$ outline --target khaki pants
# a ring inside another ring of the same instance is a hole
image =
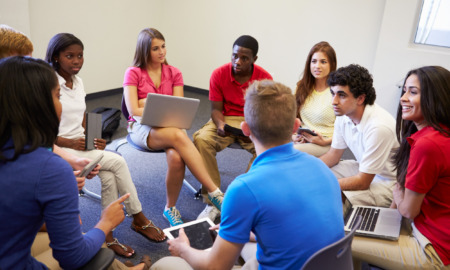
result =
[[[115,153],[108,151],[96,150],[84,151],[80,151],[68,148],[63,148],[64,150],[78,156],[93,159],[101,153],[103,153],[103,157],[100,162],[101,166],[102,166],[98,175],[101,181],[101,200],[102,208],[106,208],[111,203],[119,198],[119,194],[123,195],[130,192],[130,197],[125,200],[124,204],[129,215],[133,215],[142,212],[142,207],[138,197],[136,189],[131,177],[126,161],[123,157]]]
[[[38,232],[32,245],[31,250],[31,255],[38,261],[42,263],[47,266],[51,270],[58,270],[63,269],[59,265],[58,261],[52,257],[52,250],[49,245],[50,243],[48,233],[44,232]],[[119,261],[115,259],[111,265],[108,269],[111,270],[125,270],[129,268]],[[102,247],[107,247],[104,243]]]
[[[213,121],[209,120],[201,129],[194,133],[193,137],[195,145],[202,157],[207,170],[215,185],[220,187],[220,176],[216,157],[216,153],[221,151],[234,142],[240,143],[241,147],[251,153],[253,156],[248,165],[247,172],[256,157],[256,153],[252,142],[246,143],[236,136],[230,135],[232,136],[222,137],[217,134],[217,128]],[[238,116],[225,116],[225,123],[233,127],[240,128],[240,123],[244,121],[244,117]],[[206,189],[202,187],[202,194],[206,195],[207,193]]]
[[[294,148],[302,152],[303,152],[307,153],[316,157],[319,157],[327,153],[331,146],[332,145],[329,145],[323,146],[311,143],[295,143],[294,146]]]
[[[353,205],[362,205],[384,207],[390,207],[393,197],[392,192],[396,182],[395,180],[385,180],[376,175],[367,190],[343,191],[343,192],[346,197],[351,203]],[[359,173],[359,165],[357,161],[353,160],[342,160],[336,165],[330,168],[333,173],[338,179],[355,175]]]
[[[355,236],[352,243],[352,252],[354,263],[354,270],[361,269],[361,262],[363,261],[383,268],[392,270],[399,269],[450,269],[450,265],[444,266],[438,255],[429,241],[416,229],[412,228],[409,220],[404,219],[402,225],[400,236],[398,241],[394,241],[371,238],[367,237]]]
[[[151,266],[150,270],[192,270],[193,268],[183,259],[179,257],[175,257],[170,256],[162,258],[155,263]],[[242,270],[257,270],[258,268],[258,263],[256,259],[256,255],[251,260],[242,266],[236,265],[231,269],[235,270],[239,269]]]

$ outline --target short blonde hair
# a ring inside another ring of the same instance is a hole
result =
[[[264,145],[275,144],[283,144],[291,140],[292,131],[296,117],[296,111],[297,107],[295,98],[290,88],[280,83],[269,80],[254,81],[246,91],[244,111],[245,120],[256,139]]]
[[[0,25],[0,59],[14,55],[22,55],[20,56],[30,55],[33,51],[33,46],[31,42],[26,35],[23,34],[6,25]]]

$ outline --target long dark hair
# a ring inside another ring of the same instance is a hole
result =
[[[156,38],[165,41],[164,36],[157,30],[153,28],[145,28],[139,33],[137,42],[136,47],[134,59],[132,65],[139,68],[143,69],[147,68],[151,47],[152,40]],[[164,64],[168,64],[166,59]]]
[[[54,36],[53,36],[49,42],[46,53],[45,60],[46,61],[57,71],[59,70],[60,66],[56,59],[60,54],[60,52],[64,50],[68,47],[75,44],[81,46],[84,51],[84,46],[81,40],[76,37],[72,34],[68,33],[59,33]]]
[[[301,80],[297,83],[296,94],[297,109],[300,109],[303,104],[313,91],[313,88],[315,83],[315,79],[311,72],[311,68],[310,67],[312,58],[315,52],[323,52],[327,56],[330,66],[330,73],[336,70],[337,66],[337,61],[336,54],[333,48],[328,42],[323,41],[314,45],[311,49],[307,57],[303,73]]]
[[[14,148],[14,154],[12,158],[8,158],[4,156],[3,150],[0,151],[0,161],[3,162],[14,160],[21,154],[31,152],[39,147],[44,147],[51,148],[55,141],[58,133],[59,121],[53,102],[52,91],[57,85],[58,82],[54,71],[48,64],[41,60],[28,57],[16,56],[0,60],[0,150],[12,137]]]
[[[403,86],[404,88],[407,78],[413,74],[417,76],[420,84],[420,106],[425,121],[427,125],[432,127],[441,133],[445,136],[450,137],[450,104],[450,71],[440,66],[427,66],[409,71],[405,78]],[[397,170],[397,180],[403,188],[405,183],[411,148],[406,139],[418,131],[413,121],[405,120],[402,119],[402,108],[399,104],[397,112],[396,132],[400,147],[398,151],[394,156],[395,165]],[[402,96],[405,92],[403,87]]]

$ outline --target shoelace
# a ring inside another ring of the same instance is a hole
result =
[[[172,208],[168,210],[169,214],[169,215],[172,220],[173,223],[178,223],[182,222],[181,220],[181,216],[179,212],[176,208]]]

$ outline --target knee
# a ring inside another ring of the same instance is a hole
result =
[[[101,159],[100,164],[105,165],[104,168],[109,168],[105,170],[110,170],[110,168],[117,168],[122,167],[127,165],[127,164],[124,158],[118,153],[114,151],[104,151],[102,161]]]
[[[184,143],[182,144],[189,142],[187,143],[192,143],[192,142],[189,138],[187,134],[184,130],[176,128],[175,128],[172,133],[172,138],[173,142],[179,142]]]
[[[214,138],[206,133],[199,132],[202,130],[200,130],[196,132],[193,137],[193,142],[197,149],[213,148],[212,147],[212,143],[214,142]]]
[[[181,169],[185,167],[185,165],[184,161],[180,155],[175,149],[171,148],[170,148],[166,150],[167,162],[170,169]]]

